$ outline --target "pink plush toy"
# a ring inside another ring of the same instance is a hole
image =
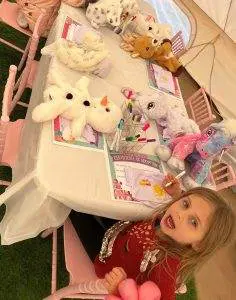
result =
[[[42,36],[47,37],[49,31],[53,23],[57,16],[58,11],[61,3],[61,0],[16,0],[16,1],[19,7],[19,9],[17,17],[17,22],[20,27],[25,28],[29,27],[29,28],[32,32],[34,29],[35,24],[38,18],[42,12],[43,11],[45,12],[45,16],[44,20]]]
[[[119,284],[118,289],[120,295],[119,297],[111,295],[106,296],[105,300],[160,300],[161,298],[161,294],[160,290],[157,285],[153,282],[152,281],[148,281],[141,285],[142,286],[137,286],[136,282],[132,279],[128,279],[124,280]]]

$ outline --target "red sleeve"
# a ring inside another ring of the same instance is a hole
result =
[[[168,259],[159,265],[156,265],[152,270],[149,275],[149,280],[150,280],[157,284],[161,292],[161,300],[175,300],[176,298],[176,293],[175,295],[176,287],[176,279],[177,275],[178,267],[179,264],[177,260],[172,259]]]

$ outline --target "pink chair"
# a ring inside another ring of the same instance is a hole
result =
[[[5,165],[9,166],[13,168],[15,164],[19,150],[20,141],[22,129],[24,124],[24,120],[20,119],[12,123],[9,118],[9,113],[12,100],[13,93],[13,89],[17,70],[17,66],[11,65],[9,69],[9,76],[5,88],[2,104],[2,111],[0,125],[0,159],[1,165]],[[0,185],[8,185],[11,183],[4,181],[0,181]]]
[[[64,245],[65,261],[66,267],[70,277],[69,284],[68,286],[61,289],[57,290],[56,279],[57,281],[57,229],[53,229],[52,264],[52,272],[51,295],[44,299],[47,300],[55,300],[71,298],[88,299],[104,299],[107,292],[103,285],[103,279],[98,279],[95,273],[94,267],[92,262],[88,256],[70,220],[68,218],[64,224],[63,228],[64,232]],[[50,230],[45,232],[43,237],[46,237],[50,232]]]
[[[204,89],[205,88],[201,88],[185,101],[185,105],[189,114],[190,118],[194,120],[199,126],[201,130],[205,128],[213,122],[216,117],[215,116],[212,111],[211,107]]]
[[[25,67],[22,72],[14,88],[15,92],[16,90],[10,109],[10,114],[15,107],[17,103],[18,104],[22,106],[27,107],[28,105],[20,100],[25,88],[29,88],[32,89],[33,84],[35,76],[37,71],[38,63],[35,59],[34,61],[35,56],[38,46],[40,35],[44,21],[45,15],[41,14],[38,19],[35,25],[32,37],[30,39],[29,51],[28,52]]]
[[[179,57],[185,53],[186,52],[186,48],[184,42],[182,34],[182,31],[178,31],[173,37],[171,40],[172,44],[172,50],[174,55],[178,57]]]
[[[211,168],[210,177],[211,182],[215,185],[216,192],[217,191],[219,191],[225,189],[229,187],[236,186],[236,175],[232,167],[225,162],[221,161],[222,162],[216,161],[214,161]]]
[[[23,54],[20,62],[18,68],[19,72],[22,68],[27,57],[30,48],[32,32],[28,29],[24,29],[20,27],[16,21],[18,12],[19,11],[19,7],[16,3],[10,2],[6,0],[2,0],[0,4],[0,21],[22,33],[29,37],[29,39],[25,49],[23,49],[2,38],[0,38],[0,42],[22,53]],[[40,30],[41,28],[40,37],[44,29],[45,25],[45,17],[44,19],[40,18],[41,23],[39,26]],[[45,14],[44,10],[42,13]]]

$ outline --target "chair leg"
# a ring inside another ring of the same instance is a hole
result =
[[[25,62],[28,55],[31,42],[32,38],[28,38],[30,39],[28,41],[26,47],[22,56],[21,60],[17,69],[19,70],[17,71],[21,71],[21,70]]]
[[[22,77],[22,73],[21,73],[17,81],[14,86],[14,89],[12,90],[16,91],[18,88],[20,84]]]
[[[57,276],[57,228],[54,228],[53,230],[52,247],[52,271],[51,288],[51,294],[54,294],[56,290]]]
[[[22,74],[22,77],[19,84],[19,87],[14,97],[13,98],[12,103],[11,105],[9,114],[11,114],[11,113],[20,99],[26,87],[28,74],[27,66],[26,66]]]

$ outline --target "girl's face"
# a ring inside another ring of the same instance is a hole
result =
[[[204,236],[208,230],[210,219],[214,211],[214,205],[203,197],[197,194],[192,194],[188,196],[183,198],[182,198],[174,203],[168,208],[163,217],[160,224],[162,232],[180,244],[191,245],[196,248],[198,244],[204,237]]]

